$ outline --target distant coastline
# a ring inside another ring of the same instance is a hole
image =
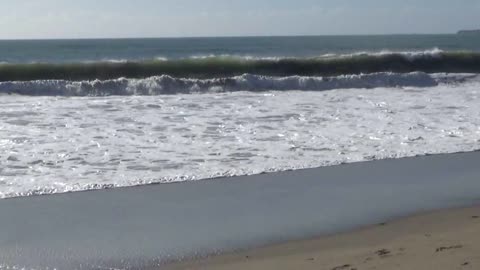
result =
[[[480,29],[475,29],[477,30],[461,30],[457,32],[457,34],[462,35],[480,35]]]

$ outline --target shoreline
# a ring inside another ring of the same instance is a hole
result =
[[[219,270],[256,269],[260,270],[287,269],[321,269],[342,270],[365,269],[476,269],[480,263],[480,206],[478,201],[474,206],[463,208],[454,208],[430,211],[399,218],[378,224],[355,229],[351,231],[317,237],[235,252],[170,264],[160,268],[166,270],[208,269]]]
[[[67,192],[39,194],[26,195],[2,198],[0,201],[11,200],[20,200],[38,197],[43,197],[64,196],[70,194],[78,194],[84,193],[113,191],[137,189],[141,189],[149,187],[153,187],[163,185],[180,185],[213,181],[223,181],[236,180],[239,178],[247,178],[268,175],[273,177],[278,174],[279,175],[294,172],[310,171],[315,170],[320,170],[324,168],[341,167],[343,166],[356,165],[376,162],[401,160],[427,158],[432,156],[437,157],[456,155],[471,154],[478,153],[480,156],[480,149],[475,149],[470,151],[462,151],[449,153],[427,154],[421,154],[413,156],[409,156],[394,158],[386,158],[342,163],[322,166],[318,167],[312,167],[274,171],[264,172],[256,174],[237,175],[229,176],[222,176],[196,180],[190,181],[156,182],[129,186],[105,187],[94,189],[79,190]]]
[[[382,160],[268,174],[215,179],[207,181],[187,182],[165,185],[154,185],[124,188],[0,200],[0,216],[4,217],[0,237],[0,268],[69,269],[157,269],[172,262],[239,250],[244,250],[302,239],[311,239],[320,235],[335,235],[339,232],[347,232],[373,224],[432,210],[476,205],[480,198],[479,165],[480,151],[463,153],[425,156],[411,158]]]

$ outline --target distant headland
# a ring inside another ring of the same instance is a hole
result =
[[[457,34],[462,35],[480,35],[480,29],[476,29],[478,30],[462,30],[457,32]]]

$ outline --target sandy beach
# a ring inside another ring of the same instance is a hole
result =
[[[308,240],[294,242],[215,257],[208,259],[178,264],[165,268],[169,270],[202,269],[222,269],[226,270],[249,269],[269,270],[296,269],[354,270],[367,269],[403,269],[407,270],[418,269],[435,269],[439,270],[454,269],[480,269],[480,206],[468,208],[444,210],[413,216],[379,224],[351,232]]]

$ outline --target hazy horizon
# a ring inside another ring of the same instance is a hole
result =
[[[480,2],[472,0],[465,0],[459,3],[443,0],[426,0],[421,3],[411,0],[400,1],[392,0],[366,0],[361,3],[351,0],[300,0],[293,3],[286,0],[248,0],[230,3],[218,0],[208,0],[200,2],[192,0],[165,0],[161,1],[139,0],[134,3],[126,0],[87,0],[80,2],[69,2],[57,0],[45,0],[41,2],[30,0],[20,0],[13,2],[0,0],[0,40],[19,39],[97,39],[120,38],[171,38],[196,37],[294,36],[368,35],[423,34],[453,34],[459,30],[480,28],[478,17],[480,10]]]
[[[337,34],[324,35],[320,34],[304,35],[248,35],[236,35],[228,36],[230,35],[218,36],[151,36],[125,37],[83,37],[73,38],[69,37],[63,38],[6,38],[4,39],[0,38],[0,41],[28,41],[30,40],[35,41],[35,40],[39,41],[46,40],[44,41],[53,40],[106,40],[113,39],[111,40],[134,39],[204,39],[227,38],[277,38],[300,37],[339,37],[346,36],[344,37],[367,36],[413,36],[418,35],[429,36],[456,35],[456,32],[452,32],[450,33],[403,33],[387,34],[389,33],[381,34]],[[458,29],[461,30],[475,30],[473,29]]]

